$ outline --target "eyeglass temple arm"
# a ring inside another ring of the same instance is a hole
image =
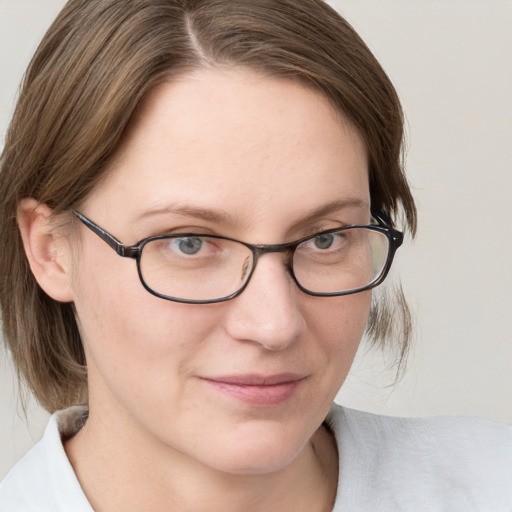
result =
[[[388,229],[391,236],[396,250],[402,245],[404,237],[403,233],[399,231],[394,228],[390,218],[386,213],[381,211],[377,214],[373,215],[374,219],[380,224]]]
[[[72,213],[86,226],[97,235],[113,249],[115,250],[118,255],[124,257],[137,258],[140,252],[139,247],[127,247],[116,238],[76,210],[72,210]]]

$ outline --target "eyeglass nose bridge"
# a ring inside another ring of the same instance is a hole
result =
[[[245,244],[251,251],[253,255],[252,265],[243,287],[235,294],[238,295],[246,288],[254,273],[258,262],[261,256],[268,254],[279,253],[286,253],[286,258],[284,264],[285,269],[299,288],[303,289],[296,277],[293,268],[293,257],[296,249],[303,241],[295,242],[279,244],[271,244],[267,245],[263,244]]]
[[[277,244],[265,245],[263,244],[249,245],[253,253],[254,259],[254,265],[260,256],[267,254],[283,252],[287,253],[289,257],[290,261],[296,249],[301,242],[292,242],[290,243]]]

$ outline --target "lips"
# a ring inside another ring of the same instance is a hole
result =
[[[287,401],[293,396],[306,378],[293,372],[273,375],[263,375],[251,374],[247,375],[225,376],[201,379],[213,389],[218,392],[253,406],[260,407],[270,407],[279,405]]]

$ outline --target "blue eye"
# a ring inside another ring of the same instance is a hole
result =
[[[184,238],[181,238],[176,241],[177,246],[182,253],[189,255],[194,255],[198,253],[201,249],[203,245],[203,240],[198,237],[188,237]]]
[[[330,234],[321,234],[323,235],[316,236],[314,239],[314,244],[316,248],[321,249],[327,249],[331,247],[334,241],[334,235]]]

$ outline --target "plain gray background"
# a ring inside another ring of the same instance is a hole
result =
[[[416,320],[416,333],[406,376],[394,386],[389,356],[362,346],[353,369],[338,399],[348,406],[387,414],[410,415],[466,414],[512,423],[512,224],[511,219],[512,167],[512,2],[508,0],[423,0],[340,0],[331,2],[354,26],[379,59],[400,92],[408,122],[408,172],[418,203],[420,220],[418,237],[399,251],[392,277],[400,276]],[[61,0],[0,0],[0,140],[3,141],[21,76],[42,35],[65,1]],[[28,423],[18,409],[14,380],[7,357],[0,355],[0,478],[40,435],[48,416],[34,405],[29,408]]]

